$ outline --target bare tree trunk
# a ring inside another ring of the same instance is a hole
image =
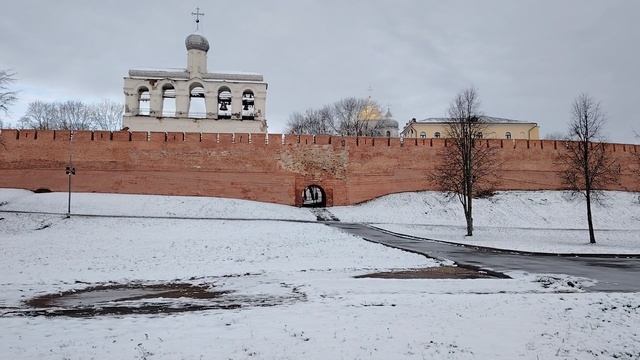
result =
[[[594,231],[592,218],[591,201],[591,192],[587,191],[586,195],[587,211],[587,216],[589,232],[590,241],[591,245],[596,243]]]
[[[473,194],[473,189],[471,180],[473,176],[471,166],[468,167],[468,172],[466,181],[467,183],[466,187],[467,187],[465,196],[467,197],[467,209],[465,214],[467,226],[467,236],[473,236],[473,218],[472,214],[473,206],[472,208]]]
[[[465,212],[466,221],[467,227],[467,235],[465,236],[473,236],[473,221],[471,209],[471,205],[469,205],[469,210]]]

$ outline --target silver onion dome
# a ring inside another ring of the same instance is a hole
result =
[[[187,50],[197,49],[195,50],[201,50],[207,52],[210,48],[209,42],[208,41],[204,36],[197,34],[191,34],[186,38],[185,43]]]

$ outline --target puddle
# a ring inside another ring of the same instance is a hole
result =
[[[82,289],[44,295],[33,298],[24,303],[30,308],[19,310],[13,313],[30,316],[60,316],[87,317],[105,315],[151,314],[171,313],[217,309],[235,309],[254,306],[274,306],[303,300],[307,297],[295,288],[290,294],[277,296],[261,295],[240,295],[233,291],[223,291],[217,290],[211,285],[197,285],[185,283],[170,283],[168,284],[138,284],[100,285]]]
[[[440,267],[435,267],[401,270],[397,271],[381,272],[355,276],[355,278],[369,278],[392,279],[470,279],[493,278],[498,277],[481,270],[479,270],[454,266],[438,266]]]

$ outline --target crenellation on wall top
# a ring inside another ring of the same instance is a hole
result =
[[[313,135],[299,135],[298,143],[302,144],[307,145],[315,144],[315,136]]]
[[[19,131],[18,136],[21,140],[24,139],[24,140],[33,139],[37,139],[37,131],[33,130],[21,130],[23,131]]]
[[[72,132],[69,130],[54,130],[54,138],[53,136],[54,141],[65,141],[67,142],[71,140]]]
[[[8,142],[15,141],[28,142],[69,141],[70,137],[74,141],[85,143],[109,141],[116,142],[130,142],[175,143],[181,142],[225,145],[230,144],[245,144],[277,146],[320,146],[331,145],[336,148],[344,147],[357,148],[381,147],[388,148],[405,148],[412,149],[417,147],[440,148],[451,146],[451,142],[444,138],[429,138],[365,137],[321,135],[312,135],[241,133],[194,133],[172,132],[118,131],[88,131],[13,129],[1,129],[0,138]],[[491,139],[485,139],[478,142],[483,146],[495,147],[507,150],[556,151],[565,149],[570,142],[563,140]],[[640,152],[639,145],[619,143],[593,143],[592,146],[604,145],[606,151],[628,153],[635,153]]]
[[[115,131],[117,132],[112,132],[111,140],[114,141],[131,141],[131,133],[127,131]]]
[[[184,142],[185,140],[185,134],[182,132],[167,132],[166,135],[166,142]]]
[[[96,141],[111,141],[112,139],[112,133],[109,131],[94,131],[93,134],[93,140]]]
[[[39,141],[53,141],[54,139],[55,132],[52,130],[37,130],[35,135],[34,138],[35,139]]]
[[[131,141],[141,141],[145,142],[150,141],[149,136],[150,135],[149,132],[139,131],[133,131],[131,132],[130,133],[130,137]]]
[[[269,146],[281,146],[283,142],[283,138],[282,134],[268,134],[267,137],[267,141]]]
[[[202,140],[202,138],[201,133],[183,133],[183,141],[188,142],[201,142]]]
[[[93,141],[94,133],[92,132],[76,132],[72,134],[72,141],[77,142],[89,142]]]
[[[250,141],[252,144],[261,145],[266,145],[267,139],[267,138],[266,134],[250,134]]]
[[[247,134],[240,133],[236,133],[234,134],[233,135],[233,143],[238,144],[248,144],[249,142],[249,135]]]

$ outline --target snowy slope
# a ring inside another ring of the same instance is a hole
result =
[[[588,237],[585,202],[580,198],[572,198],[568,193],[557,191],[523,192],[499,192],[495,197],[474,200],[474,237],[466,237],[465,221],[461,205],[456,199],[448,200],[440,193],[434,192],[405,193],[386,196],[361,205],[331,208],[332,212],[343,221],[374,223],[378,227],[398,233],[431,239],[510,250],[553,253],[612,254],[640,254],[640,203],[637,193],[617,192],[607,192],[601,204],[595,203],[593,207],[597,244],[588,246]]]
[[[476,226],[484,226],[573,229],[578,228],[586,228],[586,207],[582,198],[572,198],[569,193],[560,191],[537,191],[533,192],[512,191],[508,192],[500,192],[488,199],[478,199],[474,201],[474,221]],[[414,192],[388,195],[369,202],[353,206],[335,207],[330,210],[343,221],[354,222],[437,225],[465,225],[465,220],[461,205],[456,199],[448,200],[440,192]],[[594,204],[593,210],[595,227],[601,229],[633,229],[640,230],[640,194],[625,192],[605,192],[606,196],[602,205]]]
[[[269,219],[282,219],[315,220],[314,216],[307,210],[290,206],[235,199],[203,197],[173,196],[151,196],[116,194],[72,193],[72,213],[83,214],[150,216],[205,217]],[[28,190],[8,189],[0,189],[0,204],[6,203],[0,210],[11,210],[67,213],[67,193],[50,193],[36,194]]]
[[[397,233],[424,238],[485,247],[530,252],[562,254],[640,254],[640,230],[613,230],[595,231],[597,244],[589,244],[588,230],[566,230],[526,229],[503,227],[475,227],[473,237],[466,237],[466,226],[440,226],[397,224],[374,224],[374,226]]]

